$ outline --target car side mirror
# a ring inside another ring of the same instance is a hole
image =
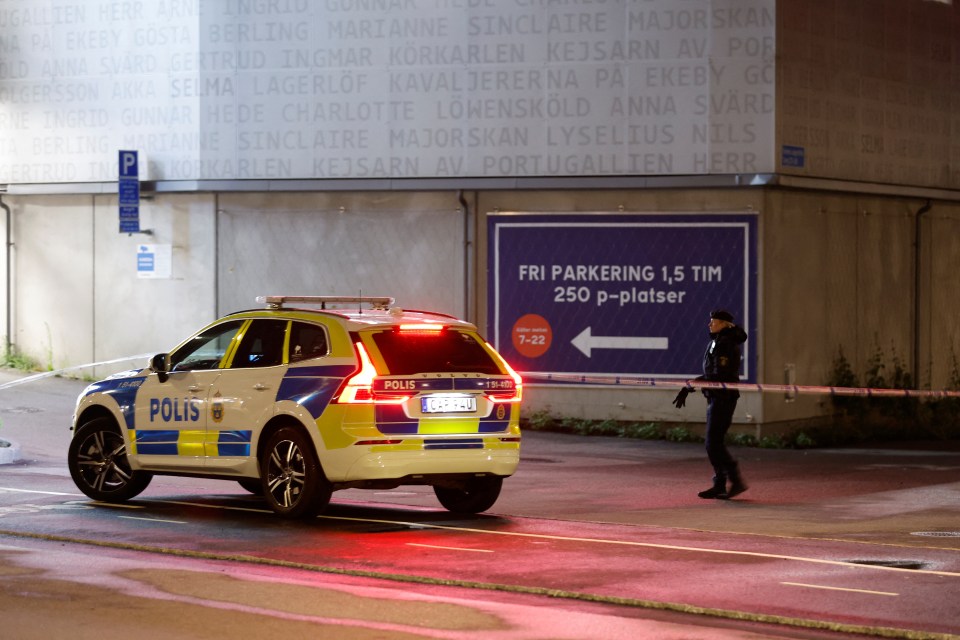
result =
[[[158,379],[160,382],[164,382],[168,379],[169,365],[169,354],[165,353],[160,353],[152,357],[149,364],[150,369],[158,374]]]

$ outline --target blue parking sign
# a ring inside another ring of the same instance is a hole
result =
[[[749,381],[756,375],[755,307],[757,274],[755,214],[508,214],[489,215],[488,329],[497,350],[519,371],[543,373],[605,374],[682,379],[699,376],[702,355],[708,339],[709,311],[725,307],[749,333],[740,376]]]
[[[118,185],[119,229],[121,233],[136,233],[140,232],[139,218],[140,188],[138,162],[138,153],[134,150],[120,150],[118,160],[119,172]]]

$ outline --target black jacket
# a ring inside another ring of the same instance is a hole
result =
[[[698,379],[714,382],[738,382],[742,353],[741,345],[747,340],[747,333],[739,326],[733,326],[724,329],[717,333],[710,334],[711,338],[703,357],[703,375]],[[704,389],[703,394],[707,397],[717,397],[738,398],[740,393],[736,390]]]

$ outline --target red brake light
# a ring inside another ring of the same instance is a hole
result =
[[[362,343],[356,342],[355,346],[360,362],[360,369],[349,378],[344,384],[337,400],[338,403],[349,404],[399,404],[406,400],[407,396],[374,397],[373,385],[377,372]]]
[[[514,381],[515,386],[512,391],[499,393],[495,392],[488,392],[487,396],[495,402],[502,403],[519,403],[522,399],[522,378],[503,358],[489,343],[484,343],[496,357]]]
[[[372,387],[373,381],[377,373],[362,343],[357,342],[355,346],[360,362],[360,369],[346,381],[338,400],[341,403],[373,403]]]
[[[398,331],[403,334],[422,335],[439,335],[445,327],[441,324],[423,323],[408,323],[398,325]]]

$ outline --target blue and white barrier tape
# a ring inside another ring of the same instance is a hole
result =
[[[551,383],[627,386],[673,389],[689,386],[698,389],[721,389],[742,391],[829,395],[834,396],[876,397],[943,398],[960,398],[960,390],[937,390],[893,389],[854,387],[820,386],[755,383],[728,383],[691,380],[687,381],[645,377],[637,377],[603,374],[575,374],[518,372],[525,382],[538,383]]]
[[[67,372],[75,371],[98,366],[107,365],[136,360],[145,360],[154,354],[142,354],[140,355],[130,356],[111,360],[92,363],[88,363],[35,374],[0,384],[0,390],[24,384],[46,378],[59,376]]]

